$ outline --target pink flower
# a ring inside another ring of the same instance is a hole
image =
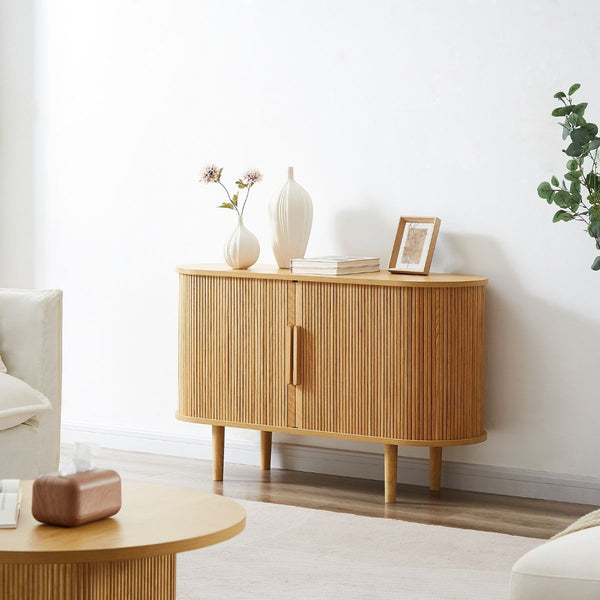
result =
[[[242,180],[248,185],[252,185],[261,181],[263,177],[260,171],[256,169],[251,169],[247,171],[242,175]]]
[[[219,181],[222,169],[217,166],[213,164],[208,164],[204,169],[201,176],[201,180],[205,183],[217,182]]]

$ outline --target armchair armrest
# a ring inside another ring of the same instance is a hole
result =
[[[0,289],[0,353],[9,373],[23,380],[46,396],[52,404],[53,410],[38,415],[42,448],[40,467],[42,473],[56,470],[58,463],[60,439],[62,362],[62,292],[58,290],[24,290]]]

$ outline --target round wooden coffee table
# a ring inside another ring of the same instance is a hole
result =
[[[171,600],[175,598],[176,578],[176,553],[212,545],[232,538],[245,528],[245,509],[233,500],[193,489],[149,484],[122,482],[122,510],[114,517],[73,528],[64,528],[39,524],[31,515],[31,482],[22,482],[23,498],[17,529],[0,529],[0,597],[4,600],[59,600],[134,599]]]

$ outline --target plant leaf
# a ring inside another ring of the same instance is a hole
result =
[[[222,203],[222,204],[217,207],[219,208],[234,209],[234,205],[230,203]]]
[[[551,114],[556,117],[563,116],[565,116],[569,114],[573,111],[573,107],[571,106],[562,106],[554,109]]]
[[[577,157],[581,155],[583,150],[582,145],[579,144],[575,142],[573,142],[566,148],[565,152],[568,156]]]
[[[577,161],[573,159],[572,159],[568,161],[566,165],[568,170],[570,171],[574,171],[578,170],[579,166]]]
[[[551,184],[548,182],[542,182],[537,188],[537,192],[540,198],[548,199],[551,195],[552,195],[553,191]]]
[[[555,223],[561,221],[566,221],[564,222],[570,221],[574,219],[573,215],[564,210],[558,210],[553,217],[553,222]]]
[[[597,256],[592,264],[591,268],[596,271],[600,270],[600,256]]]
[[[580,84],[576,83],[569,88],[568,93],[569,96],[573,95],[581,86]]]
[[[558,99],[567,97],[566,96],[566,94],[564,92],[560,91],[555,94],[554,95],[553,97]]]
[[[551,183],[552,185],[557,187],[559,186],[559,182],[557,178],[553,175],[551,179]]]
[[[561,190],[553,194],[552,198],[555,204],[561,208],[566,209],[570,207],[571,203],[571,196],[569,192]]]

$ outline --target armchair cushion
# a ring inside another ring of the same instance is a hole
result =
[[[21,380],[6,373],[0,373],[0,431],[19,425],[23,423],[38,413],[52,408],[50,401],[40,392]]]

